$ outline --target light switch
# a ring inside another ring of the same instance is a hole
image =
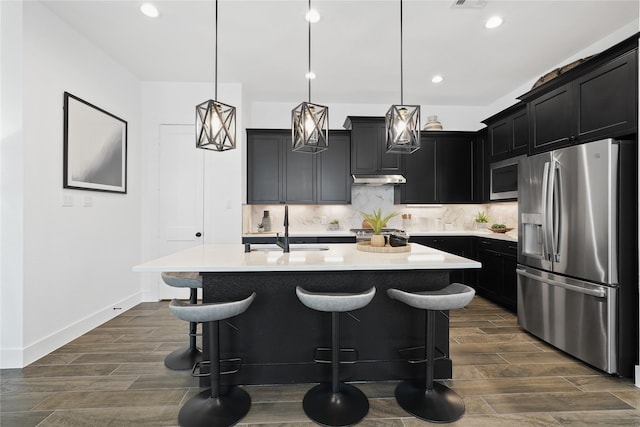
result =
[[[62,199],[62,207],[73,207],[74,203],[73,195],[63,194]]]

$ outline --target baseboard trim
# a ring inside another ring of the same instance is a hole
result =
[[[23,367],[37,360],[95,328],[112,319],[125,311],[130,309],[142,301],[142,296],[140,292],[136,293],[120,300],[112,303],[95,313],[93,313],[48,336],[41,339],[23,349],[22,366],[14,366],[17,367]],[[122,308],[114,311],[114,307]]]

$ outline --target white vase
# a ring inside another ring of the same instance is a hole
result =
[[[380,234],[375,234],[371,236],[370,246],[375,247],[384,247],[385,245],[385,236]]]

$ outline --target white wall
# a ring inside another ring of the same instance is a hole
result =
[[[195,106],[211,98],[213,94],[213,85],[198,83],[169,83],[143,82],[142,87],[143,112],[142,117],[142,141],[143,153],[142,174],[143,178],[142,243],[141,261],[152,259],[160,255],[156,252],[160,246],[158,239],[158,219],[156,211],[158,204],[158,174],[164,172],[158,170],[159,125],[174,124],[195,126]],[[237,149],[224,152],[204,151],[205,159],[205,215],[204,243],[241,243],[242,227],[242,205],[245,198],[246,187],[245,168],[246,158],[241,85],[218,83],[218,100],[236,107]],[[154,301],[158,299],[157,274],[142,274],[142,282],[143,301]]]
[[[23,122],[22,99],[22,26],[23,17],[21,2],[0,2],[0,166],[0,338],[0,367],[22,366],[23,296],[23,194]]]
[[[23,189],[23,235],[21,252],[23,259],[22,277],[8,285],[22,288],[23,297],[8,302],[22,308],[22,359],[3,360],[3,367],[28,364],[118,314],[136,304],[140,299],[140,279],[130,268],[140,255],[140,85],[137,79],[37,2],[20,2],[24,16],[24,68],[22,89],[23,117],[22,165]],[[128,194],[105,193],[62,189],[63,145],[63,91],[69,92],[128,121]],[[2,325],[13,325],[16,321],[2,310]],[[74,207],[62,207],[62,195],[72,197]],[[84,198],[91,198],[92,207],[83,207]],[[13,153],[5,160],[3,151],[3,161],[12,162]]]
[[[560,63],[543,72],[536,76],[533,76],[531,80],[501,96],[493,102],[484,108],[484,118],[489,117],[518,102],[517,97],[522,95],[530,91],[536,81],[543,75],[557,68],[565,65],[582,58],[599,53],[630,37],[639,31],[640,20],[636,19],[635,21],[628,24],[593,44],[586,47]]]

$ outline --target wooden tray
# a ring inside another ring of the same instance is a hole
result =
[[[369,242],[361,242],[356,245],[357,250],[366,252],[379,253],[399,253],[410,252],[411,248],[410,244],[403,246],[393,247],[388,245],[383,247],[377,247],[371,246]]]

